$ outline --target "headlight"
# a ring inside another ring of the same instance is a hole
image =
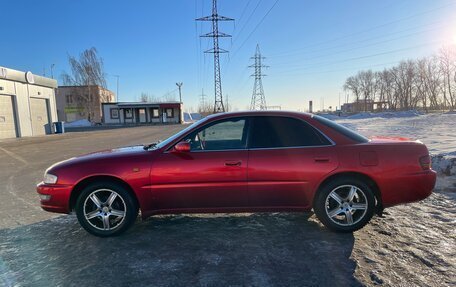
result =
[[[57,177],[57,176],[50,174],[46,173],[44,177],[43,183],[44,182],[46,184],[54,184],[56,183],[58,178]]]

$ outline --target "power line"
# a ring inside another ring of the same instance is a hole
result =
[[[367,45],[361,46],[357,46],[353,48],[342,50],[338,50],[337,52],[333,52],[328,54],[324,54],[307,58],[301,58],[300,61],[304,60],[304,61],[327,57],[328,56],[332,56],[338,54],[342,54],[347,52],[377,45],[394,41],[420,34],[432,31],[438,29],[436,28],[432,29],[431,29],[410,34],[386,40],[375,42],[372,43]],[[278,66],[283,65],[296,64],[293,66],[298,66],[300,65],[295,62],[297,62],[295,59],[294,61],[280,62],[275,65],[279,65]]]
[[[276,0],[269,10],[266,13],[261,19],[255,27],[248,36],[242,43],[239,47],[239,48],[234,51],[233,54],[233,58],[237,53],[244,45],[258,28],[263,22],[265,19],[270,13],[277,4],[279,1],[280,0]]]
[[[441,43],[441,41],[436,41],[428,43],[427,43],[410,47],[392,50],[384,52],[373,54],[356,57],[349,58],[341,60],[328,62],[313,63],[312,66],[307,66],[294,69],[288,71],[295,71],[313,69],[315,65],[316,66],[320,66],[330,64],[347,62],[348,61],[353,61],[368,58],[384,55],[394,53],[405,51],[413,49]]]
[[[357,35],[361,34],[384,27],[404,21],[426,14],[430,13],[452,6],[456,4],[456,2],[454,2],[449,4],[441,6],[435,9],[425,11],[409,16],[395,20],[382,24],[373,27],[360,31],[352,33],[346,35],[321,42],[305,46],[298,49],[289,50],[288,52],[297,51],[305,49],[311,47],[319,46],[327,43],[331,43],[337,40],[344,39]]]
[[[324,51],[338,49],[341,47],[351,46],[355,44],[368,42],[372,40],[376,40],[409,31],[418,29],[423,27],[427,28],[435,24],[447,23],[444,21],[436,21],[425,25],[416,26],[412,28],[410,28],[395,32],[373,37],[361,39],[357,41],[351,41],[348,43],[331,46],[324,48],[317,49],[309,51],[303,51],[299,52],[299,51],[287,53],[277,53],[270,57],[271,58],[288,57],[296,55],[309,54]],[[435,28],[404,35],[403,36],[392,39],[385,40],[381,42],[376,42],[379,43],[387,42],[392,40],[399,39],[402,37],[406,37],[435,30],[440,28],[446,25],[440,25]],[[361,46],[356,46],[357,48]]]

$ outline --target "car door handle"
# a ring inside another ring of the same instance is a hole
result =
[[[314,158],[314,161],[318,163],[322,163],[329,162],[330,160],[329,158],[321,157],[316,157],[318,158]]]
[[[226,161],[225,164],[225,166],[241,166],[242,162],[240,161]]]

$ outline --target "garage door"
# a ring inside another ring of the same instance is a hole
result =
[[[32,133],[34,136],[38,135],[42,135],[46,134],[49,127],[49,121],[47,104],[46,99],[34,98],[30,98],[31,111],[32,127]]]
[[[12,96],[0,95],[0,138],[12,138],[16,137],[16,128],[14,115],[13,106]]]

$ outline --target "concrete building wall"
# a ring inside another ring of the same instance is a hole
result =
[[[102,103],[107,103],[115,101],[115,94],[111,91],[98,86],[59,86],[56,93],[57,108],[59,120],[67,122],[70,122],[83,119],[89,120],[89,113],[90,115],[90,121],[93,122],[98,123],[102,121]]]
[[[0,79],[0,96],[7,96],[12,98],[12,107],[14,118],[14,123],[17,137],[28,136],[51,133],[52,131],[52,123],[57,121],[57,113],[55,97],[55,88],[57,84],[56,80],[34,75],[29,72],[26,73],[1,67],[2,71],[1,75],[3,79]],[[2,101],[2,107],[0,107],[0,111],[8,115],[10,108],[8,101]],[[11,137],[11,134],[7,136],[0,134],[0,138]],[[4,128],[9,122],[5,123],[4,127],[1,127],[0,121],[0,128]],[[34,101],[34,105],[30,104]],[[0,118],[3,116],[0,113]]]

